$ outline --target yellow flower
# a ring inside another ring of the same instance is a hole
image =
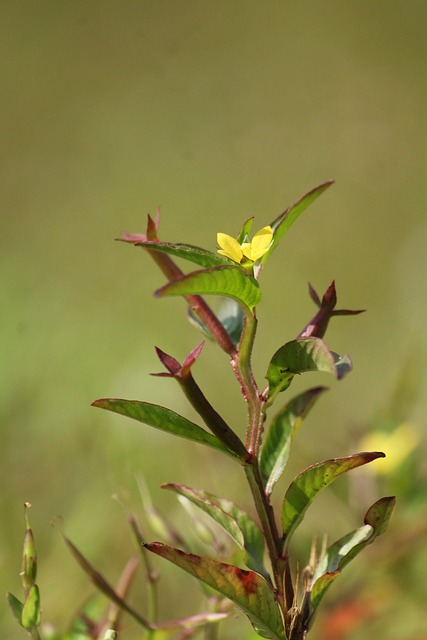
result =
[[[387,457],[379,464],[371,467],[369,464],[367,469],[379,475],[392,475],[418,445],[420,438],[416,428],[411,423],[401,423],[395,430],[390,433],[382,432],[372,432],[364,437],[361,442],[361,450],[370,451],[384,451]]]
[[[273,232],[271,226],[266,226],[257,232],[254,236],[251,242],[243,242],[241,245],[238,240],[226,234],[222,233],[217,233],[217,244],[221,247],[217,252],[240,264],[245,258],[251,262],[255,262],[261,258],[269,249],[273,236]]]

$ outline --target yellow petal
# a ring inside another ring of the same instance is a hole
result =
[[[218,253],[227,257],[238,263],[240,263],[243,256],[243,253],[240,245],[236,239],[231,236],[221,233],[217,233],[217,243],[222,248],[218,250]]]
[[[257,232],[254,236],[252,241],[248,247],[243,249],[243,252],[246,257],[255,262],[264,255],[267,251],[270,245],[273,238],[273,232],[271,226],[266,226]]]

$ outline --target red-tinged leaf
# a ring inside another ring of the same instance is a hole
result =
[[[287,490],[282,507],[282,521],[285,538],[285,545],[288,549],[293,533],[302,520],[308,507],[320,491],[333,482],[336,478],[349,471],[381,457],[386,457],[383,452],[363,452],[346,457],[335,458],[313,465],[303,471],[296,477]]]
[[[140,243],[149,241],[152,242],[157,242],[158,240],[157,232],[160,220],[160,210],[158,209],[156,213],[155,219],[153,220],[149,213],[147,219],[147,223],[146,234],[141,234],[123,233],[123,238],[116,239],[119,240],[130,243],[136,245]]]
[[[251,311],[261,301],[261,291],[258,283],[253,277],[247,274],[239,266],[225,265],[197,271],[171,281],[154,293],[158,297],[173,295],[185,296],[188,295],[217,295],[229,297],[237,301],[244,308],[245,312]]]
[[[324,295],[321,301],[315,289],[309,284],[309,293],[311,298],[319,308],[318,312],[314,316],[298,335],[297,339],[312,337],[324,338],[330,319],[334,316],[340,316],[357,315],[364,312],[364,310],[335,309],[337,298],[335,286],[335,282],[332,281]]]
[[[163,484],[162,488],[172,490],[189,500],[205,513],[211,517],[219,526],[225,530],[244,553],[244,563],[251,569],[259,573],[269,580],[269,576],[263,564],[264,548],[264,538],[259,528],[253,520],[242,510],[229,500],[215,496],[209,493],[178,484]]]
[[[267,253],[261,258],[262,264],[268,257],[278,244],[281,239],[289,230],[293,224],[303,211],[328,188],[335,182],[332,180],[328,180],[312,189],[290,206],[272,222],[270,224],[274,233],[272,245]]]
[[[205,249],[190,244],[178,243],[152,242],[143,239],[135,244],[151,251],[159,251],[176,257],[185,259],[202,267],[206,268],[230,264],[227,260],[219,255]]]
[[[309,601],[308,628],[312,625],[316,611],[322,599],[333,580],[341,573],[342,569],[366,547],[373,542],[380,535],[384,533],[388,526],[394,510],[396,501],[394,497],[386,497],[379,500],[369,508],[364,519],[364,525],[344,536],[331,545],[320,559],[316,566],[313,574],[311,591],[307,594]]]
[[[168,371],[168,374],[163,373],[159,374],[153,374],[151,375],[163,376],[167,376],[174,377],[178,375],[182,367],[180,363],[174,358],[170,355],[160,349],[161,348],[156,347],[155,348],[156,353],[160,361],[163,365]]]
[[[92,404],[93,406],[126,416],[158,429],[189,440],[212,447],[225,453],[234,458],[239,457],[231,451],[219,439],[207,432],[202,428],[176,413],[166,408],[146,402],[109,398],[95,400]]]
[[[293,440],[301,425],[303,420],[306,416],[318,398],[326,389],[325,387],[317,387],[302,393],[294,398],[274,417],[268,430],[261,454],[260,461],[260,466],[262,474],[266,482],[266,493],[270,495],[275,484],[282,474],[287,463]]]
[[[268,367],[266,377],[269,383],[269,398],[273,399],[278,393],[288,388],[295,375],[311,371],[327,372],[333,374],[336,378],[340,379],[351,370],[351,359],[347,356],[340,356],[331,351],[322,339],[315,337],[293,340],[280,347],[273,356]]]
[[[168,371],[170,373],[151,374],[157,376],[163,376],[184,379],[190,375],[191,369],[202,350],[204,345],[204,340],[188,354],[182,365],[174,358],[157,347],[155,348],[158,358]]]
[[[62,534],[65,543],[80,566],[89,577],[94,585],[112,602],[116,604],[130,615],[142,626],[147,629],[151,629],[152,627],[150,623],[140,614],[130,606],[126,602],[115,590],[104,577],[101,573],[99,573],[79,550],[69,538]]]
[[[265,579],[255,572],[243,570],[235,566],[183,552],[170,546],[159,543],[146,544],[146,548],[173,563],[231,600],[247,615],[258,634],[262,636],[274,640],[286,640],[281,614],[272,590],[268,585]]]

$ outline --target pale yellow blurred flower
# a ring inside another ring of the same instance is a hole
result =
[[[386,454],[386,458],[374,465],[367,465],[366,469],[379,475],[392,475],[416,447],[419,443],[420,437],[415,426],[411,423],[405,422],[398,426],[394,431],[390,432],[378,431],[367,434],[360,442],[360,449],[364,451],[382,451]]]

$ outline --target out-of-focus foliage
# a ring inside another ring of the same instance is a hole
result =
[[[214,249],[217,230],[236,236],[241,218],[256,215],[256,230],[278,215],[294,196],[330,176],[338,181],[287,235],[285,248],[269,259],[281,273],[281,296],[268,294],[278,285],[263,274],[263,318],[255,364],[261,377],[281,333],[283,341],[297,334],[313,310],[308,296],[294,295],[310,282],[321,291],[336,277],[342,302],[369,309],[365,317],[332,322],[333,344],[352,353],[355,366],[352,376],[321,400],[322,410],[304,426],[313,436],[303,449],[295,442],[295,471],[323,457],[349,454],[366,429],[393,434],[409,421],[417,445],[391,474],[378,478],[361,472],[349,489],[366,508],[373,502],[372,495],[397,493],[398,506],[391,530],[374,546],[375,563],[360,557],[358,577],[342,577],[339,595],[331,589],[326,599],[331,610],[317,622],[328,640],[378,639],[419,640],[425,633],[424,617],[426,548],[425,513],[425,400],[402,390],[393,394],[393,382],[409,349],[423,350],[427,235],[424,178],[426,167],[426,5],[420,1],[261,3],[255,1],[102,3],[23,2],[3,5],[0,25],[3,62],[1,279],[2,283],[1,361],[0,574],[1,591],[20,589],[16,563],[21,550],[22,502],[33,502],[31,520],[38,542],[40,588],[47,617],[64,630],[91,590],[48,521],[57,514],[64,516],[67,530],[114,584],[128,555],[126,521],[110,494],[123,488],[134,506],[139,502],[134,475],[143,470],[157,499],[174,520],[182,518],[170,496],[155,491],[159,482],[177,479],[191,487],[203,469],[208,490],[221,495],[232,486],[234,502],[246,507],[242,481],[232,465],[206,449],[195,462],[189,443],[167,446],[163,433],[144,433],[117,417],[89,409],[90,401],[103,395],[145,398],[162,404],[167,387],[168,407],[195,418],[171,383],[148,377],[158,366],[152,343],[185,355],[195,339],[175,299],[148,302],[153,289],[164,284],[154,267],[136,251],[111,241],[124,229],[143,231],[146,212],[162,205],[163,240],[172,240],[185,229],[186,241]],[[233,409],[238,390],[223,376],[224,355],[211,350],[209,375],[204,374],[211,401],[237,422],[245,417]],[[342,496],[338,489],[322,505],[335,529],[359,526],[360,517],[342,516]],[[180,613],[190,592],[197,598],[197,589],[174,569],[162,568],[164,588],[181,578],[185,586],[169,607]],[[0,609],[2,634],[12,640],[22,637],[5,608]],[[408,368],[406,378],[416,384],[425,374],[422,363]],[[327,528],[320,509],[306,517],[318,529]],[[375,415],[393,396],[386,420]],[[164,465],[159,463],[158,448],[162,444]],[[142,589],[133,596],[138,603],[145,595]]]

